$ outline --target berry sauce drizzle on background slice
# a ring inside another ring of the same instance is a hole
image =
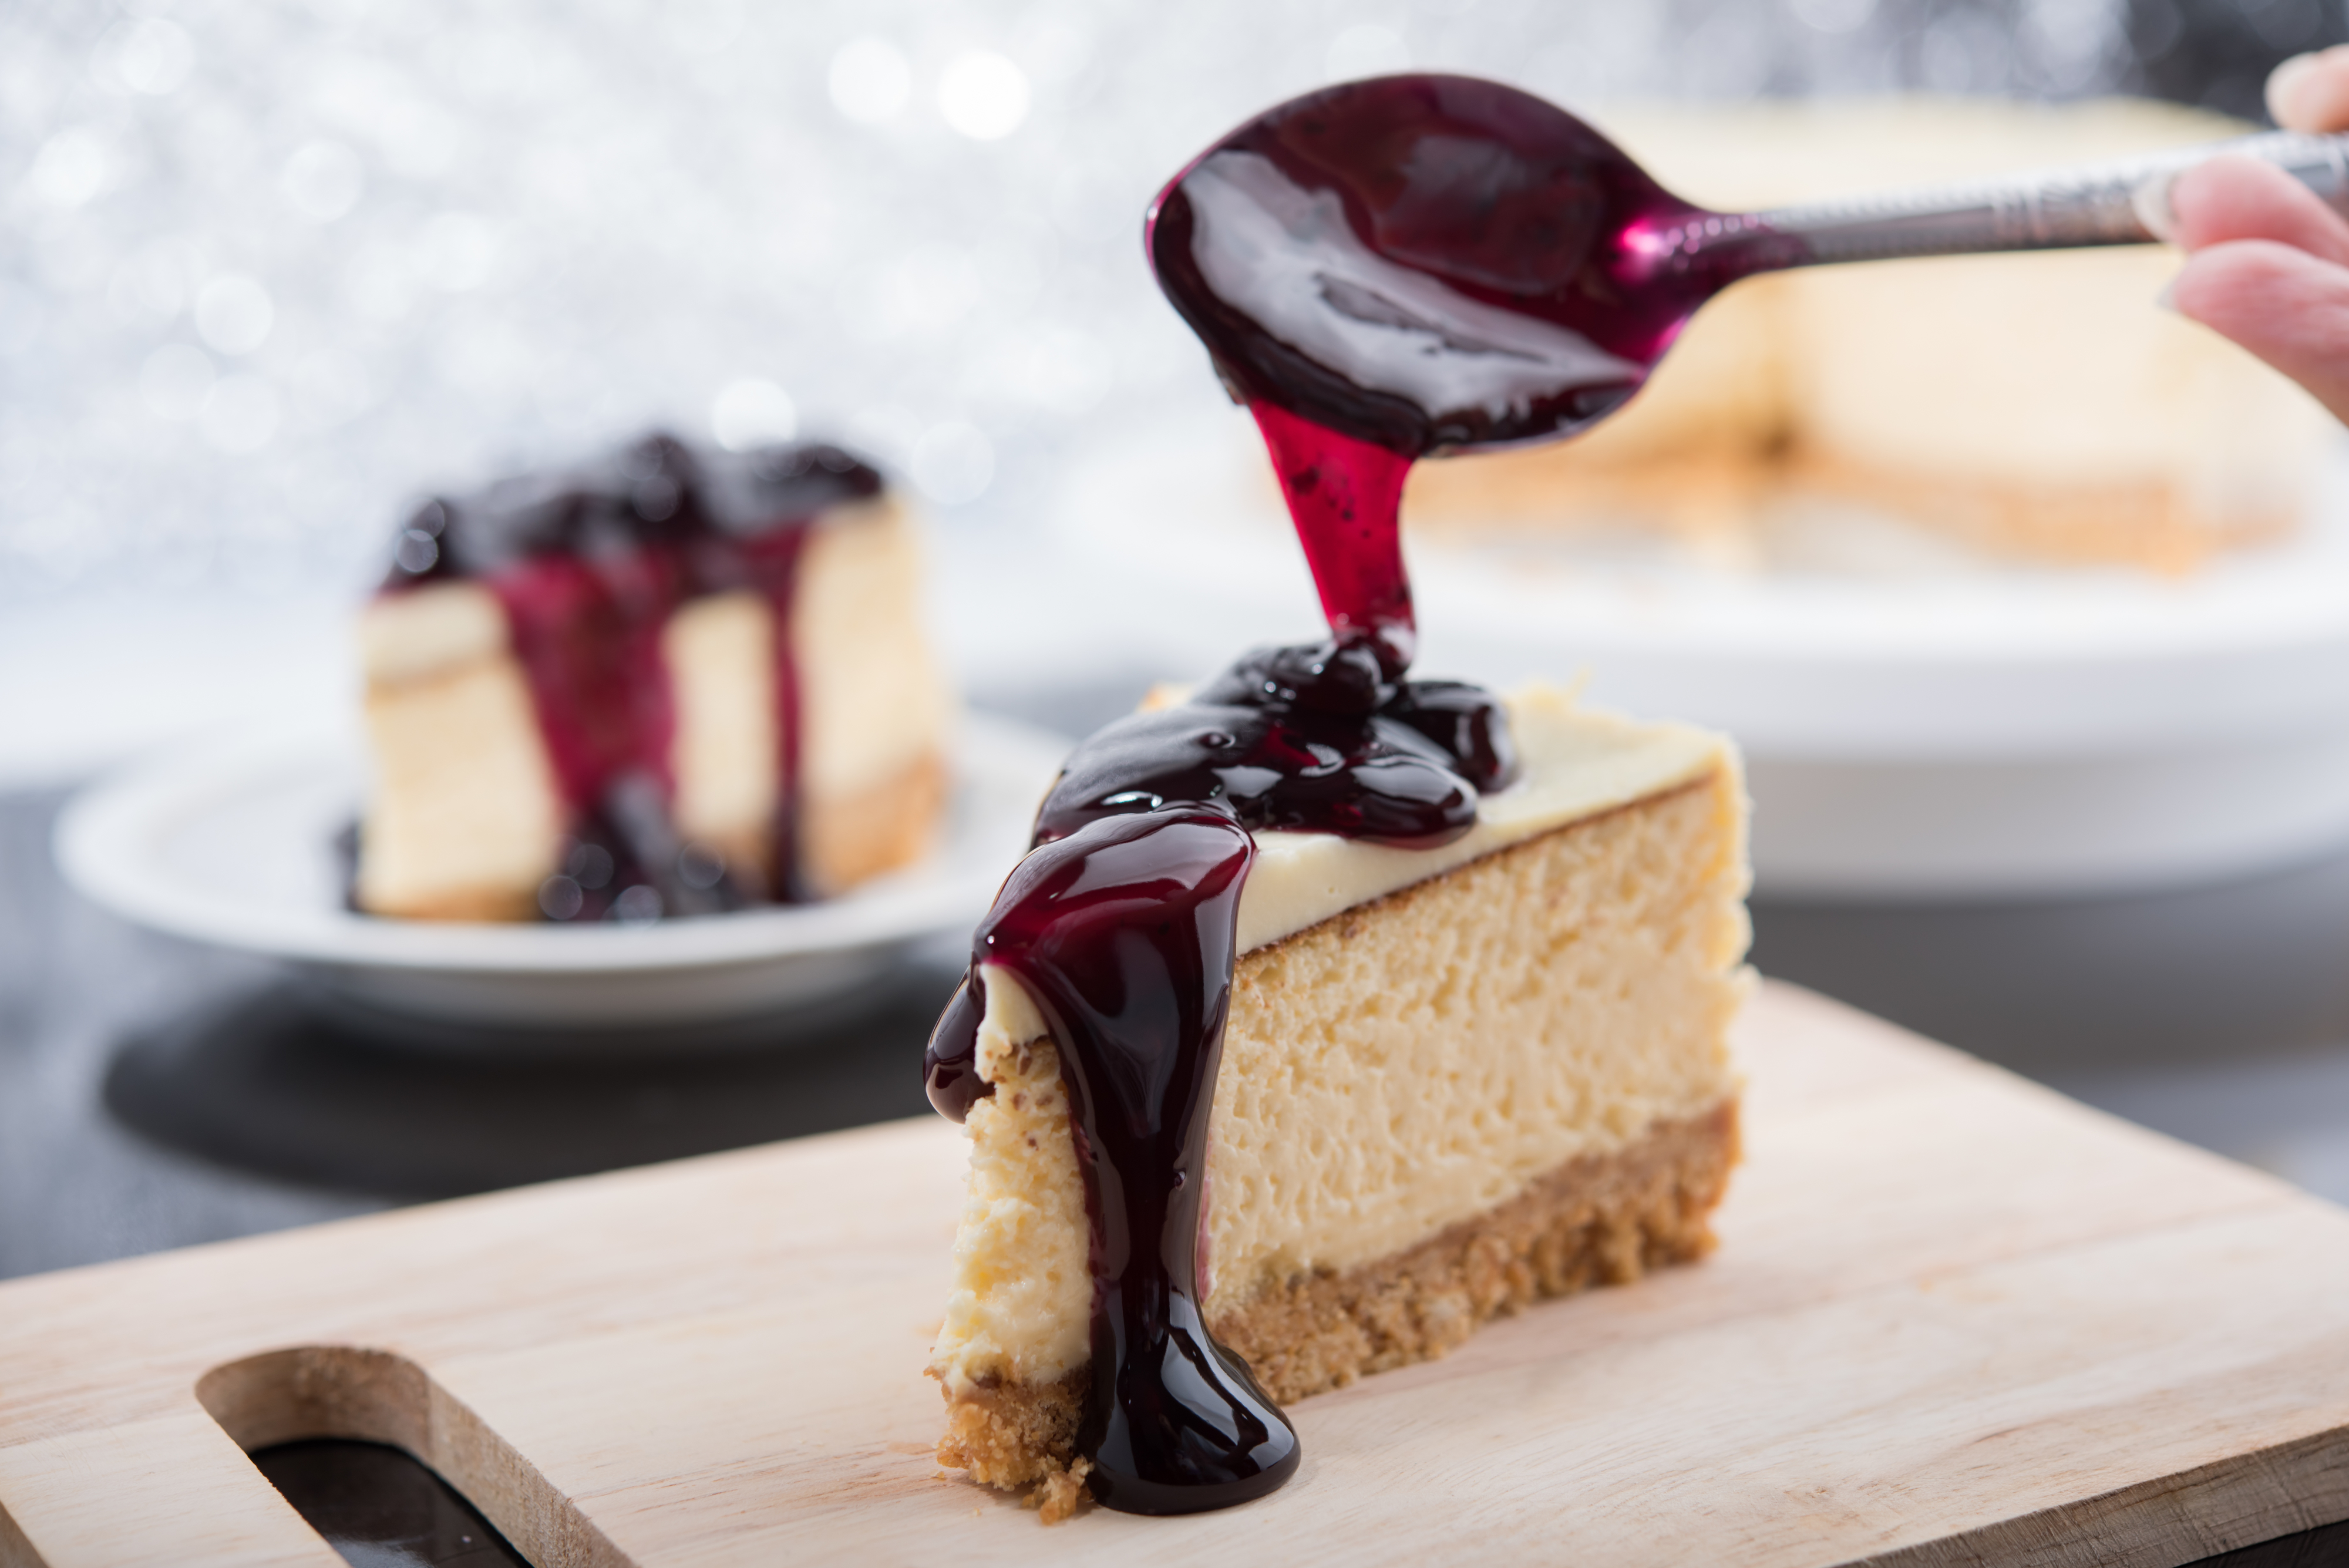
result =
[[[658,434],[577,470],[508,479],[471,496],[425,503],[404,530],[386,592],[448,579],[477,578],[500,599],[574,839],[607,855],[615,866],[585,888],[573,919],[598,919],[629,884],[651,885],[667,914],[705,913],[753,901],[802,901],[794,842],[798,774],[798,680],[790,645],[798,563],[809,525],[823,509],[880,493],[880,475],[849,452],[815,443],[740,453],[699,452]],[[671,615],[686,599],[743,588],[760,594],[771,612],[780,790],[769,865],[726,867],[714,882],[699,875],[669,817],[674,707],[660,639]]]

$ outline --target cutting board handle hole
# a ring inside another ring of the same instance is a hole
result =
[[[460,1401],[437,1386],[419,1366],[395,1352],[326,1345],[277,1350],[215,1367],[199,1378],[194,1393],[204,1409],[247,1454],[307,1439],[341,1438],[381,1444],[405,1451],[482,1515],[529,1563],[624,1563],[627,1561],[569,1499]]]
[[[305,1346],[267,1353],[215,1367],[197,1381],[196,1396],[208,1413],[246,1452],[299,1439],[319,1438],[357,1438],[396,1446],[429,1463],[433,1390],[429,1378],[412,1361],[391,1352],[347,1346]]]

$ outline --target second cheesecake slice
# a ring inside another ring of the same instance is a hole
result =
[[[1405,851],[1318,834],[1262,832],[1240,906],[1237,961],[1208,1137],[1201,1287],[1206,1324],[1281,1402],[1446,1352],[1493,1315],[1702,1254],[1737,1149],[1736,1095],[1725,1033],[1745,988],[1745,802],[1735,754],[1720,737],[1680,725],[1640,724],[1586,711],[1546,688],[1509,701],[1525,775],[1482,802],[1476,826],[1442,849]],[[1092,1368],[1092,1231],[1057,1045],[1038,1004],[1009,969],[981,965],[986,1001],[975,1065],[991,1091],[969,1105],[970,1187],[955,1247],[955,1284],[930,1364],[949,1404],[940,1461],[1004,1488],[1039,1487],[1049,1518],[1074,1507],[1084,1466],[1073,1449]]]
[[[919,857],[933,839],[946,797],[945,730],[951,710],[923,628],[921,555],[913,524],[872,468],[839,449],[816,445],[706,453],[656,437],[580,471],[509,481],[472,497],[428,503],[401,535],[394,576],[364,612],[360,630],[376,784],[361,831],[355,902],[369,913],[447,920],[647,917],[828,896]]]

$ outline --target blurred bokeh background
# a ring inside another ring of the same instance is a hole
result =
[[[1330,79],[1413,67],[1502,77],[1565,103],[1924,89],[2067,98],[2127,88],[2254,114],[2268,65],[2342,33],[2341,7],[2313,0],[1660,1],[1636,5],[1491,0],[1286,6],[1063,3],[756,6],[729,0],[554,6],[134,1],[130,5],[14,5],[0,22],[1,351],[7,366],[0,477],[0,568],[11,599],[114,585],[261,592],[363,580],[400,498],[663,422],[729,438],[820,428],[877,449],[948,512],[1011,514],[1036,504],[1058,457],[1098,423],[1208,394],[1195,349],[1139,265],[1138,220],[1156,184],[1208,139],[1263,104]]]
[[[2064,98],[2132,89],[2257,115],[2260,80],[2276,58],[2344,36],[2342,7],[2326,0],[1471,0],[1295,5],[1026,3],[532,5],[130,0],[129,4],[16,4],[0,15],[0,777],[60,776],[172,723],[255,711],[327,670],[279,649],[324,649],[326,617],[374,577],[388,525],[416,493],[575,453],[651,425],[739,442],[799,430],[857,442],[908,475],[930,504],[950,559],[1019,546],[1068,456],[1114,426],[1216,400],[1197,348],[1157,296],[1138,254],[1139,218],[1157,184],[1204,142],[1263,104],[1328,80],[1414,67],[1502,77],[1565,103],[1922,90]],[[207,642],[244,681],[125,676],[109,646],[129,633]]]

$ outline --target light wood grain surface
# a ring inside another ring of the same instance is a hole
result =
[[[1094,1510],[1059,1528],[938,1470],[927,1457],[941,1407],[921,1368],[944,1293],[963,1146],[945,1123],[904,1123],[30,1279],[0,1287],[0,1564],[336,1564],[242,1449],[306,1434],[395,1440],[441,1470],[537,1564],[741,1565],[812,1559],[957,1563],[1282,1559],[1300,1562],[2172,1564],[2349,1516],[2349,1216],[2261,1176],[2134,1128],[1803,992],[1765,985],[1741,1027],[1749,1091],[1748,1154],[1721,1219],[1722,1251],[1702,1265],[1541,1308],[1487,1330],[1460,1353],[1295,1407],[1307,1459],[1292,1485],[1254,1506],[1183,1520],[1141,1520]]]

